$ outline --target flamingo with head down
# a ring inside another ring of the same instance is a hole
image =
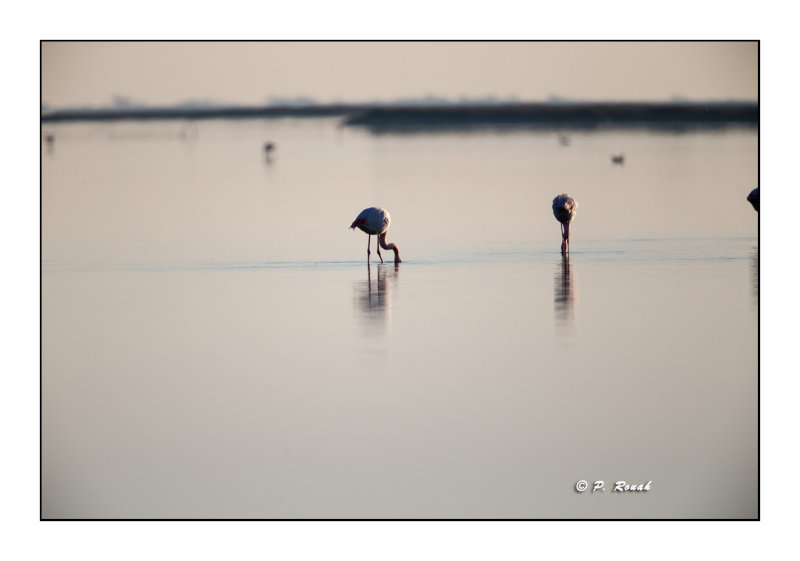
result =
[[[750,192],[747,199],[752,205],[757,212],[759,211],[759,188],[757,187]]]
[[[578,205],[576,200],[567,194],[562,194],[554,198],[552,205],[554,215],[561,224],[562,236],[562,240],[561,251],[563,255],[569,252],[569,231],[571,222],[573,221],[577,212]]]
[[[378,238],[378,254],[383,264],[383,259],[380,253],[380,248],[392,250],[395,256],[394,262],[398,265],[401,261],[398,246],[393,243],[386,243],[386,234],[390,225],[390,214],[384,209],[376,207],[370,207],[362,211],[351,224],[350,228],[354,229],[357,227],[368,235],[368,239],[367,254],[369,263],[371,236],[375,234]]]

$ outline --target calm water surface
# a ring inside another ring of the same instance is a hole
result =
[[[744,199],[757,182],[757,134],[752,131],[673,133],[607,132],[572,134],[569,147],[560,146],[556,132],[490,132],[381,135],[338,127],[338,120],[270,120],[47,125],[56,142],[42,151],[42,516],[54,518],[755,518],[758,513],[758,216]],[[403,264],[366,264],[366,235],[347,228],[361,208],[374,205],[389,208],[394,222],[387,238],[400,246]],[[568,260],[559,255],[560,233],[549,204],[561,191],[574,195],[580,204]],[[612,493],[614,483],[653,483],[646,493]],[[261,149],[267,139],[279,146],[269,161]],[[625,152],[625,166],[611,165],[610,154]],[[588,492],[575,492],[579,480],[589,482]],[[590,492],[601,479],[606,491]]]

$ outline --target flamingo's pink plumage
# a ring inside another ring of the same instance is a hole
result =
[[[380,248],[393,250],[395,255],[395,264],[400,263],[399,249],[395,243],[386,243],[385,237],[390,225],[390,214],[384,209],[376,207],[370,207],[362,211],[356,218],[350,226],[351,229],[358,228],[368,234],[368,242],[367,253],[369,262],[371,236],[375,234],[378,238],[378,255],[383,263],[383,259],[380,253]]]

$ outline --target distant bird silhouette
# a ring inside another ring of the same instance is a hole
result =
[[[578,205],[576,200],[567,194],[562,194],[554,198],[552,205],[553,212],[556,219],[561,223],[562,238],[561,253],[566,254],[569,250],[569,232],[570,224],[576,216]]]
[[[559,141],[562,146],[569,146],[570,144],[570,139],[568,136],[564,135],[560,135],[559,137]]]
[[[383,264],[383,259],[380,253],[380,248],[389,249],[394,251],[395,259],[395,264],[399,264],[401,261],[399,254],[399,249],[396,244],[392,243],[387,244],[385,238],[390,226],[390,215],[386,210],[376,207],[370,207],[362,211],[353,222],[349,228],[353,229],[357,227],[364,232],[368,234],[368,239],[367,254],[369,263],[371,235],[378,235],[378,254]]]
[[[264,145],[264,151],[268,162],[271,158],[272,153],[273,154],[276,149],[276,145],[272,142],[266,142]]]
[[[54,140],[54,135],[50,134],[48,134],[44,136],[45,140],[48,144],[53,144]]]
[[[625,158],[623,153],[618,154],[620,155],[612,155],[611,158],[612,163],[622,165],[624,165]]]
[[[752,205],[754,209],[758,212],[759,210],[759,188],[757,187],[750,192],[747,199]]]

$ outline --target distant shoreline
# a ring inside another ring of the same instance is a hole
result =
[[[345,117],[356,111],[353,106],[335,105],[290,107],[214,107],[192,108],[170,107],[139,108],[69,109],[50,111],[41,115],[41,122],[86,121],[147,120],[215,119],[222,118],[238,119],[245,118],[319,117]]]
[[[244,107],[190,107],[79,109],[68,109],[48,112],[41,115],[41,123],[81,121],[230,119],[341,117],[345,126],[364,127],[375,132],[386,132],[425,129],[453,129],[483,127],[554,128],[701,127],[757,126],[759,121],[759,107],[757,103],[742,102],[680,103],[621,103],[526,103],[479,105],[398,105],[394,106],[372,105],[331,105]]]

